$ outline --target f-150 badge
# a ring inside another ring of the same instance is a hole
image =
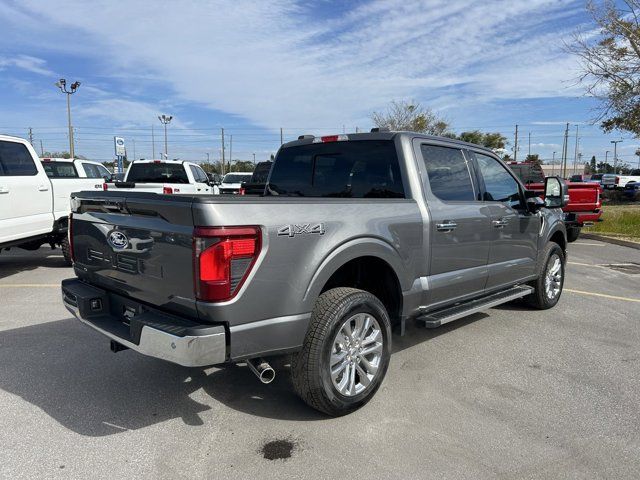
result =
[[[323,223],[318,223],[316,224],[296,224],[286,225],[278,228],[277,232],[278,236],[287,236],[291,238],[297,235],[311,234],[315,234],[322,235],[325,233],[325,228]]]

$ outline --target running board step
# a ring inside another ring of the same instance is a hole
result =
[[[493,294],[443,309],[419,316],[416,320],[424,322],[426,328],[435,328],[452,321],[475,313],[480,312],[501,304],[523,297],[532,293],[534,289],[528,286],[517,286]]]

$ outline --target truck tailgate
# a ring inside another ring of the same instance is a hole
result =
[[[193,223],[192,218],[192,198],[187,197],[126,192],[126,196],[113,192],[83,192],[76,195],[73,201],[72,240],[76,274],[93,284],[143,302],[152,304],[162,309],[196,318],[197,314],[194,292],[192,248]]]

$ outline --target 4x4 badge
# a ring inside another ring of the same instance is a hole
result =
[[[325,232],[325,228],[323,223],[319,223],[315,224],[296,224],[286,225],[278,228],[278,236],[287,236],[291,238],[297,235],[310,234],[314,234],[323,235]]]

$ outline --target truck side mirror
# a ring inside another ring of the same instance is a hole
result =
[[[545,179],[544,201],[547,208],[563,208],[568,204],[569,200],[567,188],[565,183],[560,177],[552,176]]]

